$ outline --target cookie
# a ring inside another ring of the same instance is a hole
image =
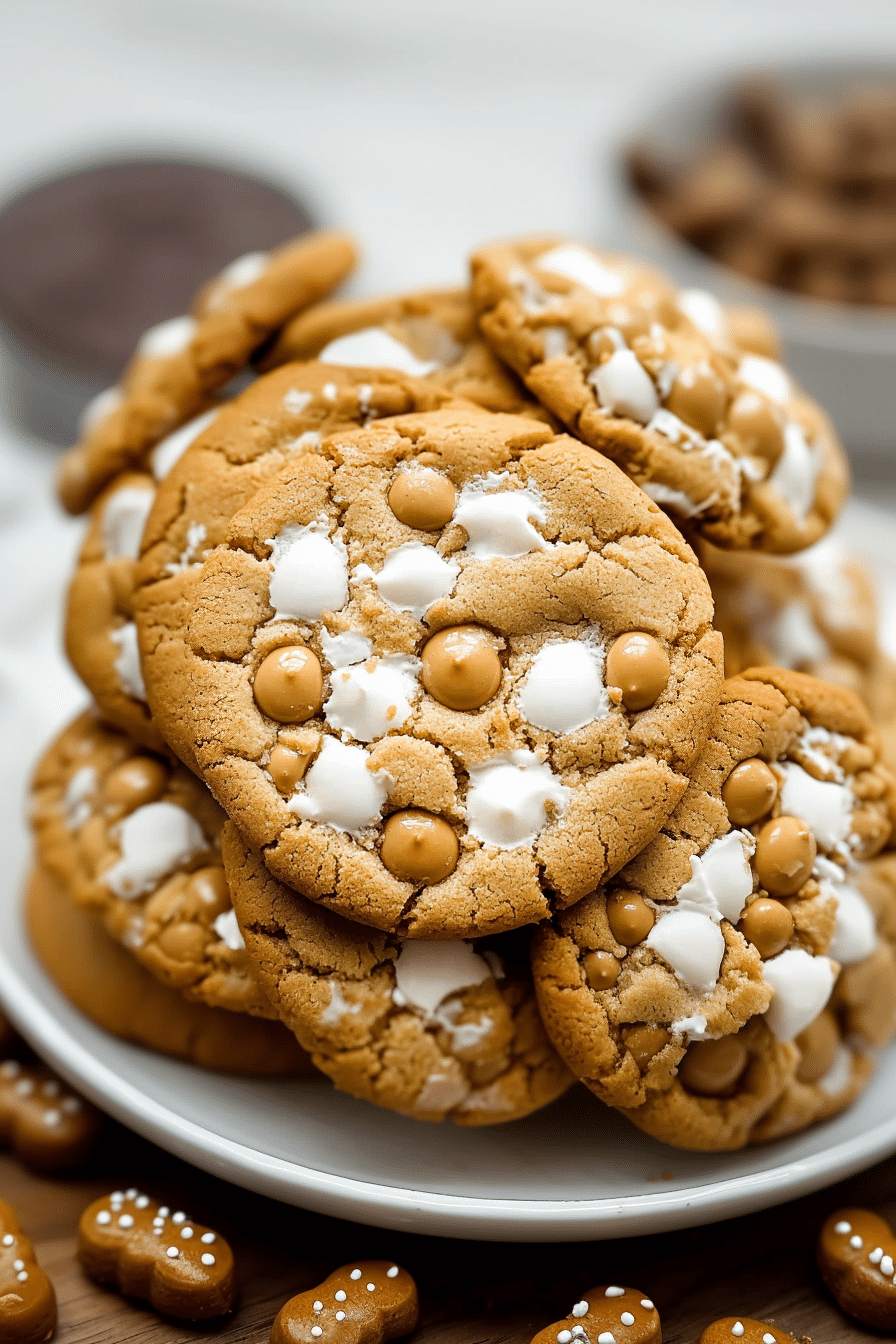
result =
[[[176,754],[193,769],[199,770],[181,717],[195,661],[183,638],[192,593],[205,553],[226,540],[230,518],[291,458],[316,449],[324,436],[387,416],[439,408],[451,402],[451,395],[436,385],[392,371],[344,368],[311,364],[286,366],[260,379],[233,402],[222,408],[159,483],[158,494],[146,524],[144,554],[137,568],[137,588],[133,598],[146,692],[155,722]]]
[[[86,1274],[98,1282],[117,1286],[124,1295],[146,1300],[158,1313],[193,1323],[217,1318],[232,1311],[236,1292],[233,1255],[229,1245],[221,1235],[193,1221],[183,1211],[175,1211],[133,1188],[95,1200],[84,1210],[79,1223],[78,1258]]]
[[[260,365],[265,370],[293,360],[314,360],[343,367],[391,368],[415,377],[433,379],[459,397],[466,398],[491,411],[531,415],[548,420],[549,414],[531,397],[514,373],[496,356],[480,334],[468,289],[454,289],[349,301],[326,302],[297,315],[283,330]]]
[[[276,876],[303,894],[367,925],[411,937],[468,938],[510,930],[577,901],[651,839],[681,796],[719,695],[720,638],[711,629],[707,584],[690,551],[667,518],[608,461],[535,421],[456,408],[386,421],[326,440],[318,453],[293,461],[230,522],[230,541],[208,556],[196,587],[186,638],[195,656],[187,705],[195,754],[212,791]]]
[[[97,916],[79,908],[59,881],[37,867],[26,886],[25,915],[31,943],[46,972],[77,1009],[103,1029],[124,1040],[213,1070],[247,1076],[291,1076],[311,1072],[311,1063],[292,1035],[278,1023],[188,1001],[182,994],[163,985],[105,932]]]
[[[535,933],[531,961],[543,1019],[553,1043],[579,1079],[650,1134],[680,1147],[722,1149],[742,1146],[793,1079],[800,1061],[797,1039],[829,1002],[840,965],[867,957],[878,941],[873,915],[851,880],[851,866],[878,851],[889,834],[886,773],[878,763],[874,730],[857,696],[802,674],[759,668],[726,682],[716,719],[684,798],[656,839],[613,880]]]
[[[558,1098],[574,1081],[548,1042],[535,1003],[525,934],[507,934],[483,941],[407,941],[354,924],[310,902],[276,880],[230,824],[224,830],[224,857],[250,959],[281,1017],[320,1068],[342,1090],[386,1108],[433,1122],[448,1118],[460,1125],[485,1125],[519,1118]]]
[[[75,903],[100,915],[107,932],[160,981],[200,1003],[269,1018],[276,1016],[250,969],[233,912],[220,854],[221,812],[202,783],[168,757],[147,753],[88,709],[56,738],[36,770],[32,792],[31,817],[41,864],[66,887]]]
[[[0,1336],[6,1344],[42,1344],[54,1334],[57,1322],[57,1309],[55,1293],[52,1283],[37,1262],[32,1244],[22,1232],[17,1216],[10,1205],[0,1199]]]
[[[254,252],[236,260],[207,285],[198,295],[193,315],[173,318],[145,332],[118,386],[105,393],[87,408],[81,440],[63,457],[58,480],[59,497],[68,512],[81,513],[112,478],[127,468],[144,464],[144,458],[157,442],[208,406],[217,391],[245,366],[254,351],[293,314],[324,296],[348,274],[355,261],[355,250],[349,238],[339,232],[307,234],[267,254]]]
[[[271,1344],[296,1344],[297,1340],[321,1341],[325,1344],[381,1344],[409,1333],[416,1327],[419,1315],[418,1296],[415,1281],[409,1273],[389,1261],[360,1261],[335,1270],[320,1286],[291,1298],[277,1314],[270,1333]]]
[[[741,351],[728,334],[721,305],[705,291],[675,289],[665,278],[632,260],[550,235],[481,248],[472,259],[473,293],[482,331],[494,349],[523,379],[530,391],[577,436],[618,464],[659,503],[717,545],[780,552],[796,551],[820,539],[840,510],[849,484],[845,455],[828,420],[774,359]]]
[[[82,1164],[94,1152],[103,1120],[96,1108],[76,1094],[45,1066],[8,1059],[0,1063],[0,1145],[9,1148],[21,1161],[38,1170],[48,1172],[69,1170]]]
[[[733,1316],[716,1320],[701,1333],[699,1344],[730,1344],[734,1341],[742,1341],[742,1344],[794,1344],[793,1337],[768,1323],[751,1318]]]
[[[822,1277],[843,1311],[875,1329],[891,1330],[896,1327],[896,1238],[887,1222],[871,1211],[858,1208],[845,1208],[830,1214],[822,1227],[817,1245],[817,1261]]]
[[[638,1290],[615,1285],[602,1285],[588,1291],[573,1307],[567,1317],[543,1329],[534,1336],[531,1344],[571,1344],[593,1342],[607,1344],[623,1338],[626,1344],[660,1344],[662,1337],[660,1317],[652,1301]]]

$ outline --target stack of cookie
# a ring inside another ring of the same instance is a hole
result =
[[[63,502],[92,516],[70,597],[67,649],[97,703],[53,744],[34,781],[40,871],[29,896],[33,937],[45,962],[81,1006],[58,948],[85,919],[93,939],[83,964],[112,953],[158,995],[157,1022],[198,1009],[266,1033],[265,1067],[300,1068],[305,1054],[345,1092],[416,1118],[484,1125],[517,1118],[557,1098],[576,1078],[659,1140],[715,1150],[794,1132],[849,1105],[872,1073],[872,1050],[896,1030],[896,862],[887,853],[894,798],[877,731],[893,716],[891,667],[879,647],[866,577],[825,538],[848,492],[845,458],[827,419],[778,363],[775,336],[759,313],[725,310],[706,292],[682,291],[636,262],[550,236],[484,248],[474,256],[469,289],[312,305],[350,266],[350,244],[326,235],[269,258],[241,259],[200,296],[196,314],[146,338],[122,386],[95,411],[62,472]],[[258,377],[228,401],[220,389],[247,360]]]

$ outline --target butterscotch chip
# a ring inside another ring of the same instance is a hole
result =
[[[568,1316],[544,1328],[533,1337],[532,1344],[569,1344],[580,1336],[590,1340],[626,1339],[627,1344],[658,1344],[662,1337],[659,1313],[650,1299],[640,1290],[619,1285],[605,1284],[588,1290],[572,1308]]]
[[[179,709],[204,779],[275,876],[308,897],[363,923],[411,937],[472,937],[522,926],[573,902],[644,843],[680,795],[716,698],[718,643],[709,629],[703,577],[675,529],[616,468],[583,446],[533,420],[456,408],[383,421],[324,440],[318,452],[297,457],[231,521],[229,539],[207,558],[194,592],[186,637],[193,659]],[[256,705],[251,685],[266,657],[289,642],[313,649],[325,673],[322,710],[288,735]],[[456,869],[427,886],[389,872],[380,845],[384,823],[394,811],[411,807],[432,813],[452,826],[461,848]],[[612,695],[604,674],[605,649],[635,626],[670,672],[664,690],[636,717]],[[399,522],[388,502],[396,478],[422,463],[450,479],[458,495],[452,521],[439,533],[422,533]],[[313,757],[295,793],[284,799],[264,767],[280,743]],[[445,690],[445,654],[453,657],[458,642],[464,646],[459,669],[463,697]],[[498,662],[501,682],[480,708],[453,708],[447,700],[475,706],[494,684]],[[468,656],[460,627],[482,630]]]
[[[278,745],[271,752],[266,768],[279,791],[287,796],[291,795],[303,777],[310,761],[310,755],[294,751],[283,745]]]
[[[718,1151],[795,1132],[849,1105],[870,1077],[870,1059],[845,1039],[853,1030],[839,987],[852,978],[855,1005],[876,1000],[859,971],[877,986],[888,983],[883,965],[890,955],[875,927],[896,897],[882,870],[874,909],[859,890],[868,860],[889,834],[885,781],[869,716],[855,695],[801,674],[761,667],[726,682],[715,722],[684,797],[655,840],[609,882],[535,931],[531,961],[543,1019],[557,1051],[586,1085],[648,1133],[675,1146]],[[770,825],[784,815],[806,829],[818,851],[804,883],[788,906],[769,898],[759,873],[757,841],[764,818],[736,825],[724,797],[741,764],[760,762],[775,776]],[[802,1082],[797,1076],[804,1050],[797,1042],[829,1003],[838,1016],[837,1051],[818,1081]],[[654,920],[641,941],[631,942],[618,917],[634,893]],[[613,957],[617,972],[604,980],[591,974],[596,958]],[[892,1015],[875,1008],[869,1015],[887,1030]],[[716,1074],[699,1066],[717,1058]]]
[[[889,1224],[870,1210],[851,1207],[833,1212],[823,1224],[817,1245],[817,1261],[821,1275],[843,1311],[866,1324],[878,1329],[891,1330],[896,1324],[896,1239]]]
[[[281,723],[302,723],[316,714],[322,704],[323,674],[319,660],[313,651],[300,644],[274,650],[263,660],[257,670],[253,684],[253,692],[256,703],[263,713]]]
[[[760,882],[772,895],[789,896],[797,893],[810,876],[815,861],[817,846],[812,830],[806,822],[795,816],[781,816],[766,823],[757,836],[755,856],[755,867]]]
[[[444,820],[417,809],[408,809],[391,814],[384,825],[381,852],[382,861],[388,870],[399,879],[427,884],[437,882],[450,875],[457,863],[459,848],[455,832]]]
[[[586,953],[583,959],[583,965],[589,985],[595,990],[611,988],[619,976],[620,964],[617,958],[610,953],[600,949]]]
[[[635,946],[646,938],[655,923],[654,912],[639,893],[621,890],[612,892],[607,904],[607,917],[611,933],[617,942],[628,948]]]
[[[249,956],[281,1018],[322,1071],[343,1091],[385,1108],[431,1122],[448,1119],[461,1126],[494,1124],[524,1116],[562,1095],[572,1078],[549,1044],[537,1010],[525,942],[512,934],[481,940],[410,941],[351,922],[307,900],[276,880],[231,824],[224,830],[224,857]]]
[[[428,639],[421,652],[421,677],[424,687],[433,698],[451,709],[460,710],[478,709],[494,696],[501,682],[502,664],[488,632],[475,626],[457,626],[442,631]]]
[[[0,1199],[0,1335],[11,1344],[44,1344],[55,1332],[57,1321],[57,1309],[55,1293],[52,1283],[37,1262],[32,1243],[22,1232],[16,1213],[10,1205]]]
[[[620,688],[626,708],[633,711],[645,710],[655,703],[668,683],[671,667],[667,653],[652,636],[640,632],[620,636],[614,642],[607,655],[607,675],[608,685]]]
[[[834,1013],[826,1008],[806,1029],[797,1036],[796,1043],[801,1055],[796,1074],[798,1081],[805,1083],[815,1083],[827,1073],[834,1063],[841,1041],[841,1035]]]
[[[428,531],[440,530],[451,520],[456,502],[456,492],[451,482],[444,476],[429,469],[423,468],[399,475],[389,491],[389,504],[399,521],[414,529]]]
[[[281,1309],[274,1321],[270,1336],[271,1344],[295,1344],[296,1340],[320,1340],[322,1344],[334,1344],[338,1341],[350,1340],[352,1344],[381,1344],[411,1332],[417,1324],[419,1312],[416,1284],[409,1273],[390,1261],[357,1261],[346,1265],[335,1271],[320,1285],[290,1299]]]
[[[539,236],[483,247],[472,258],[473,294],[484,336],[539,400],[585,443],[610,457],[665,509],[720,546],[780,552],[796,551],[822,537],[843,505],[848,485],[846,458],[826,417],[799,389],[776,359],[737,346],[737,324],[729,328],[721,305],[705,290],[677,290],[665,277],[629,258],[601,251],[559,236]],[[752,415],[737,401],[744,392],[756,395]]]
[[[766,762],[755,758],[739,763],[722,786],[722,799],[727,809],[730,820],[735,825],[753,825],[770,811],[779,791],[777,779]]]

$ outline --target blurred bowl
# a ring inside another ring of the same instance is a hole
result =
[[[788,367],[831,415],[850,453],[869,467],[894,461],[896,434],[896,312],[855,305],[841,305],[808,298],[756,282],[723,265],[673,232],[653,213],[628,176],[622,150],[617,161],[615,188],[617,211],[614,241],[621,249],[643,255],[671,274],[680,285],[709,289],[725,302],[758,305],[770,314],[781,332]],[[730,73],[723,79],[666,96],[633,129],[628,145],[644,143],[661,158],[668,156],[674,161],[697,156],[723,130],[735,79]],[[773,66],[760,73],[779,82],[786,94],[837,97],[859,84],[896,82],[896,65],[853,62]]]

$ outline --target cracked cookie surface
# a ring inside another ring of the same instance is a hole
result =
[[[787,552],[812,544],[827,530],[845,500],[848,484],[847,460],[823,411],[796,386],[779,362],[738,347],[720,304],[706,291],[678,290],[661,275],[630,258],[602,252],[557,236],[541,236],[483,247],[472,258],[473,294],[483,333],[501,357],[521,376],[531,392],[582,440],[611,458],[671,513],[720,546]]]
[[[308,901],[276,879],[228,823],[222,840],[225,863],[251,962],[283,1020],[322,1071],[343,1091],[419,1119],[469,1125],[495,1124],[524,1116],[559,1097],[574,1080],[547,1040],[535,999],[524,932],[477,941],[410,942],[351,922]]]
[[[845,973],[871,955],[878,943],[873,910],[856,885],[859,864],[879,850],[889,836],[888,775],[878,762],[877,743],[866,710],[852,693],[801,674],[760,668],[726,682],[717,715],[685,796],[659,834],[612,882],[538,930],[533,938],[533,970],[545,1025],[562,1058],[595,1093],[657,1138],[685,1147],[717,1149],[742,1147],[797,1075],[801,1035],[826,1008],[841,966]],[[828,1062],[833,1097],[850,1085],[850,1063],[832,1053]]]
[[[207,558],[195,590],[186,638],[195,656],[188,705],[193,750],[212,791],[276,876],[303,894],[365,924],[413,938],[467,938],[514,929],[580,899],[648,842],[679,800],[718,703],[721,653],[704,576],[672,523],[605,458],[529,419],[456,408],[384,421],[325,440],[319,452],[293,461],[231,521],[229,540]]]

